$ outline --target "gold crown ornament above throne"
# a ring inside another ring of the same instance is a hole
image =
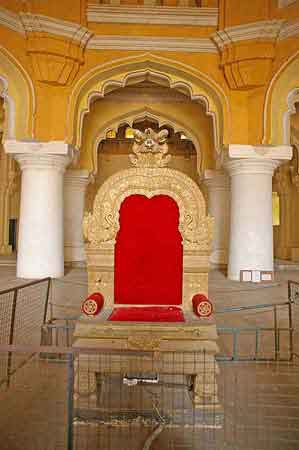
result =
[[[134,154],[129,155],[130,160],[132,164],[136,167],[149,167],[147,168],[165,167],[169,162],[172,156],[167,155],[168,151],[167,136],[168,138],[168,130],[164,129],[157,133],[150,128],[148,128],[143,132],[137,129],[133,129],[134,141],[133,145],[132,150]]]

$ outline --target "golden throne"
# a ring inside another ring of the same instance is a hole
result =
[[[84,234],[87,242],[86,248],[89,294],[100,292],[105,300],[103,310],[96,316],[82,315],[76,323],[74,347],[150,352],[158,362],[171,353],[179,352],[193,354],[185,365],[184,372],[192,378],[194,405],[217,404],[217,389],[215,377],[215,361],[217,333],[213,316],[199,319],[193,312],[192,297],[199,293],[208,295],[208,283],[209,261],[212,233],[212,218],[207,216],[204,196],[195,182],[179,171],[166,167],[170,159],[166,142],[167,130],[156,134],[150,129],[144,133],[135,130],[135,139],[130,159],[133,167],[114,174],[101,186],[94,200],[93,212],[86,215],[84,221]],[[89,403],[95,396],[96,386],[95,373],[104,369],[94,364],[93,370],[86,369],[84,376],[84,362],[81,357],[80,368],[80,381],[77,385],[77,396],[89,396]],[[127,373],[135,369],[131,359],[126,363],[122,362],[121,370]],[[143,372],[154,370],[152,366],[143,368]],[[180,371],[174,362],[171,371]],[[202,367],[204,357],[205,374]],[[121,369],[114,365],[114,370]]]

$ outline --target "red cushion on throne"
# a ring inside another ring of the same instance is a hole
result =
[[[115,284],[114,288],[116,304],[139,305],[180,305],[182,301],[182,282],[183,260],[182,238],[178,228],[179,224],[179,209],[177,203],[167,195],[158,195],[149,199],[142,195],[131,195],[124,200],[120,209],[120,229],[117,236],[115,248]]]
[[[110,321],[130,321],[137,322],[139,321],[144,322],[183,322],[185,321],[183,313],[181,309],[177,307],[160,307],[156,306],[152,307],[125,307],[115,308],[109,318]]]

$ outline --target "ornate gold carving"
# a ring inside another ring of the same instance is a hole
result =
[[[291,172],[289,163],[288,163],[281,165],[275,173],[274,182],[280,195],[282,195],[286,194],[290,187],[291,183]]]
[[[206,216],[206,207],[203,195],[197,185],[188,177],[182,173],[172,169],[156,167],[158,168],[134,168],[122,171],[110,177],[100,188],[94,200],[93,212],[85,214],[83,225],[84,235],[88,242],[87,247],[96,249],[108,244],[113,247],[119,227],[119,211],[122,201],[127,197],[133,194],[145,195],[149,198],[161,194],[169,195],[177,202],[180,213],[180,220],[179,227],[183,240],[184,250],[194,250],[209,253],[211,245],[213,224],[213,219]]]
[[[150,127],[143,132],[139,130],[133,129],[134,137],[134,143],[132,149],[134,155],[129,155],[129,158],[132,164],[136,167],[165,167],[171,159],[171,155],[167,155],[168,150],[168,146],[166,140],[168,136],[168,130],[162,130],[158,133],[155,133]]]
[[[140,335],[136,334],[136,335],[128,337],[128,349],[132,349],[147,350],[159,350],[161,340],[159,338],[150,336],[148,335]]]

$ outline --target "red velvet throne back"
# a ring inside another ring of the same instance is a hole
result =
[[[183,255],[182,238],[178,228],[179,222],[179,209],[177,203],[170,197],[166,195],[159,195],[149,198],[142,195],[131,195],[124,200],[120,209],[120,228],[115,241],[114,304],[171,305],[181,305],[182,299]]]

